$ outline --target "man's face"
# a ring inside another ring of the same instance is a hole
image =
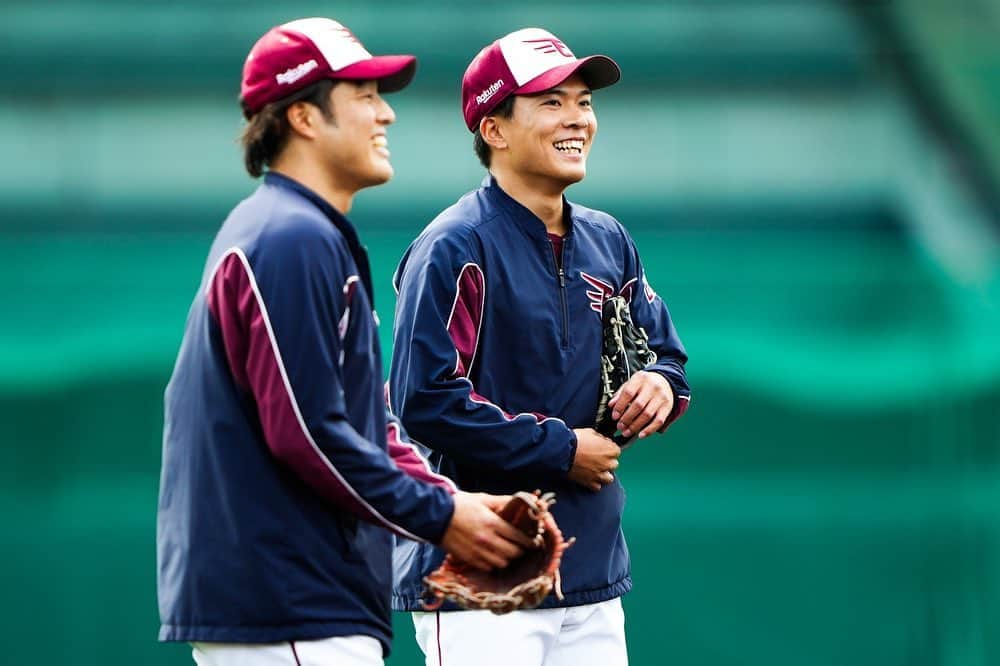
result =
[[[354,82],[350,81],[339,81],[330,92],[333,118],[324,124],[317,143],[323,152],[323,159],[331,178],[341,186],[356,191],[366,187],[382,184],[391,179],[393,172],[389,159],[386,128],[396,120],[394,112],[377,91],[377,84],[373,81]]]
[[[513,115],[510,119],[499,119],[507,147],[506,163],[522,176],[550,183],[560,190],[586,176],[586,160],[597,129],[597,121],[592,107],[591,92],[579,75],[574,75],[555,87],[537,95],[519,96],[515,99]]]

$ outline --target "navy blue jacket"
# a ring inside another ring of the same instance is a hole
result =
[[[569,231],[563,242],[562,269],[558,267],[544,224],[488,177],[481,186],[441,213],[408,248],[394,276],[398,297],[390,381],[390,404],[414,440],[432,450],[431,462],[464,489],[501,493],[539,488],[556,493],[555,516],[565,536],[578,538],[562,559],[563,603],[550,596],[544,606],[567,606],[599,602],[622,595],[631,588],[628,551],[620,525],[625,496],[618,480],[595,493],[567,479],[577,442],[572,428],[593,426],[598,397],[601,344],[601,305],[611,295],[626,294],[635,321],[646,329],[658,360],[646,369],[660,373],[671,383],[676,399],[668,424],[684,413],[691,397],[683,366],[687,358],[662,299],[649,287],[632,238],[615,219],[604,213],[565,202]],[[394,554],[396,579],[392,606],[398,610],[418,610],[422,577],[438,565],[444,554],[431,545],[400,541]]]
[[[360,634],[380,639],[387,654],[390,640],[391,534],[431,543],[439,541],[453,513],[452,483],[432,473],[387,413],[367,256],[351,224],[319,196],[286,177],[270,173],[254,194],[234,208],[213,243],[165,397],[165,420],[157,533],[158,587],[162,640],[267,643]]]

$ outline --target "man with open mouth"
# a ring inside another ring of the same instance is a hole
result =
[[[439,565],[444,553],[430,545],[404,542],[397,545],[394,609],[413,611],[417,640],[429,665],[448,664],[547,666],[624,665],[627,657],[621,596],[631,588],[629,557],[621,527],[624,493],[615,473],[622,449],[593,429],[599,393],[603,303],[611,297],[625,296],[635,321],[647,331],[656,360],[634,375],[609,404],[623,437],[642,439],[664,430],[684,412],[691,398],[684,367],[687,358],[663,300],[649,286],[633,240],[623,226],[608,214],[567,201],[564,190],[586,176],[587,159],[598,128],[592,101],[595,90],[615,84],[621,75],[616,63],[604,55],[576,58],[564,42],[545,30],[530,27],[504,36],[483,49],[469,64],[462,82],[462,109],[478,158],[489,171],[481,186],[441,213],[408,248],[394,276],[398,292],[389,404],[415,439],[428,448],[436,470],[467,489],[504,493],[538,488],[556,493],[553,513],[564,535],[578,539],[562,558],[561,595],[551,596],[538,608],[498,616],[479,610],[420,612],[421,580]]]
[[[252,47],[244,66],[240,100],[247,123],[241,139],[249,175],[264,178],[257,189],[231,211],[212,244],[165,397],[165,418],[157,532],[158,590],[161,621],[160,640],[192,643],[194,660],[201,666],[336,664],[381,665],[392,637],[390,604],[392,535],[442,547],[481,569],[503,566],[532,542],[495,513],[506,499],[459,491],[451,481],[433,472],[387,410],[369,260],[356,229],[346,216],[358,191],[387,182],[393,175],[386,136],[396,116],[382,95],[408,86],[416,67],[413,55],[372,56],[346,27],[329,18],[306,18],[273,27]]]

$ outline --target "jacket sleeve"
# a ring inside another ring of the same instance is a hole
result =
[[[221,342],[236,384],[250,396],[266,441],[272,455],[333,506],[413,540],[436,542],[442,537],[455,506],[448,491],[405,474],[379,445],[363,438],[348,421],[345,392],[353,389],[342,377],[342,335],[350,316],[350,296],[359,285],[346,252],[339,249],[337,235],[315,231],[305,234],[301,230],[274,232],[260,245],[263,249],[249,258],[238,247],[226,251],[206,284],[208,306],[221,330]],[[368,380],[379,386],[379,376]],[[384,427],[380,410],[378,428]],[[352,316],[366,316],[362,309]]]
[[[622,291],[627,296],[634,322],[645,330],[649,337],[650,348],[657,356],[657,361],[646,367],[646,370],[656,372],[664,376],[670,384],[674,394],[674,403],[671,413],[660,431],[664,431],[686,411],[690,404],[691,394],[686,375],[685,366],[688,357],[671,318],[667,306],[659,295],[650,286],[634,242],[626,231],[622,229],[626,247],[625,251],[626,281]]]
[[[459,490],[454,482],[449,478],[435,472],[430,465],[426,457],[426,453],[420,449],[419,445],[411,440],[397,417],[388,412],[387,417],[387,439],[389,454],[398,468],[411,477],[443,488],[452,495]]]
[[[394,334],[394,351],[390,373],[390,396],[392,411],[397,414],[415,439],[461,464],[489,470],[531,475],[541,479],[565,477],[573,462],[577,437],[562,420],[531,413],[511,414],[478,391],[469,377],[476,358],[487,303],[486,280],[480,260],[469,249],[463,238],[424,234],[406,252],[394,277],[398,295]]]

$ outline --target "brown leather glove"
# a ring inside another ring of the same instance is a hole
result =
[[[536,608],[554,588],[557,598],[562,598],[559,582],[559,567],[563,553],[576,539],[565,540],[548,508],[554,503],[554,494],[543,495],[537,490],[533,493],[517,492],[498,514],[534,539],[535,549],[529,549],[505,568],[486,571],[475,569],[449,554],[440,567],[424,579],[427,600],[423,604],[426,610],[435,610],[447,599],[467,609],[488,609],[498,615],[521,609]]]

